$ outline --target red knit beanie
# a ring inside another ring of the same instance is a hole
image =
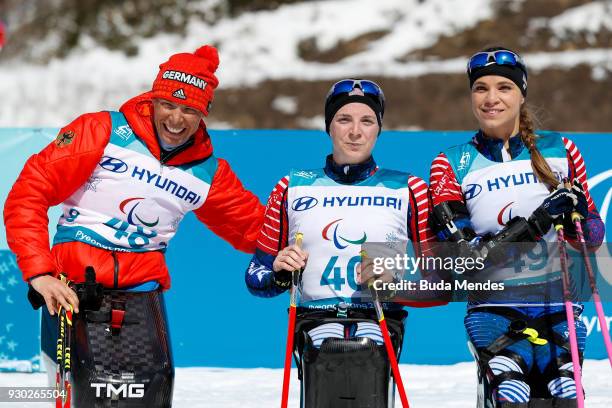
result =
[[[181,53],[172,55],[168,60],[160,65],[160,70],[152,86],[152,97],[165,99],[175,103],[189,106],[202,112],[207,116],[213,99],[214,90],[218,85],[218,80],[214,74],[219,64],[219,59],[217,49],[205,44],[193,53]]]

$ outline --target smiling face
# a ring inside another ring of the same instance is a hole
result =
[[[520,90],[516,84],[509,79],[501,76],[492,75],[488,75],[480,78],[475,81],[472,87],[471,95],[472,109],[474,115],[478,121],[481,129],[487,136],[505,140],[518,133],[520,121],[520,110],[521,106],[524,102],[524,98]]]
[[[354,102],[345,105],[337,111],[332,120],[330,127],[330,136],[332,140],[333,148],[333,159],[338,164],[355,164],[363,162],[369,158],[376,142],[379,131],[378,123],[376,119],[375,112],[368,106],[362,103]]]
[[[187,106],[174,103],[164,99],[154,98],[153,103],[154,110],[153,119],[157,134],[162,141],[168,145],[177,146],[183,143],[196,132],[203,117],[203,113],[193,108]]]

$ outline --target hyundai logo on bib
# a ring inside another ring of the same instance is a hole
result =
[[[296,211],[304,211],[310,209],[314,207],[318,204],[318,200],[316,198],[308,196],[304,196],[295,199],[292,204],[292,209]]]
[[[108,156],[103,156],[101,161],[99,164],[101,167],[109,171],[117,173],[123,173],[128,170],[128,166],[126,163],[119,159]]]
[[[468,184],[464,190],[464,196],[466,201],[474,198],[480,194],[482,190],[482,186],[478,184]]]

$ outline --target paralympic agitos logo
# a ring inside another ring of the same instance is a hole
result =
[[[497,219],[498,224],[502,226],[506,226],[508,221],[509,221],[513,218],[512,211],[512,204],[515,202],[510,202],[501,209],[498,214]]]
[[[141,197],[133,197],[124,200],[120,203],[119,208],[122,213],[127,215],[127,220],[129,224],[136,225],[140,224],[145,226],[151,228],[155,226],[159,223],[159,217],[154,221],[146,221],[142,218],[140,218],[144,216],[138,214],[136,211],[139,206],[145,199]],[[139,211],[141,214],[143,212]]]
[[[333,221],[326,225],[322,231],[322,238],[328,241],[332,241],[337,249],[343,249],[347,248],[349,244],[360,245],[367,241],[367,234],[363,231],[363,236],[359,239],[355,240],[351,240],[346,238],[339,235],[338,230],[340,224],[339,222],[343,219],[338,219]],[[330,230],[333,225],[333,233],[331,237],[329,235]],[[346,242],[346,245],[342,244]]]

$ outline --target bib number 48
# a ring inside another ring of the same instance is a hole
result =
[[[141,226],[135,226],[113,217],[112,219],[103,224],[115,230],[114,237],[118,239],[126,238],[131,248],[140,248],[149,244],[151,238],[157,237],[157,232],[153,230],[146,230]],[[137,229],[133,231],[134,227]]]

